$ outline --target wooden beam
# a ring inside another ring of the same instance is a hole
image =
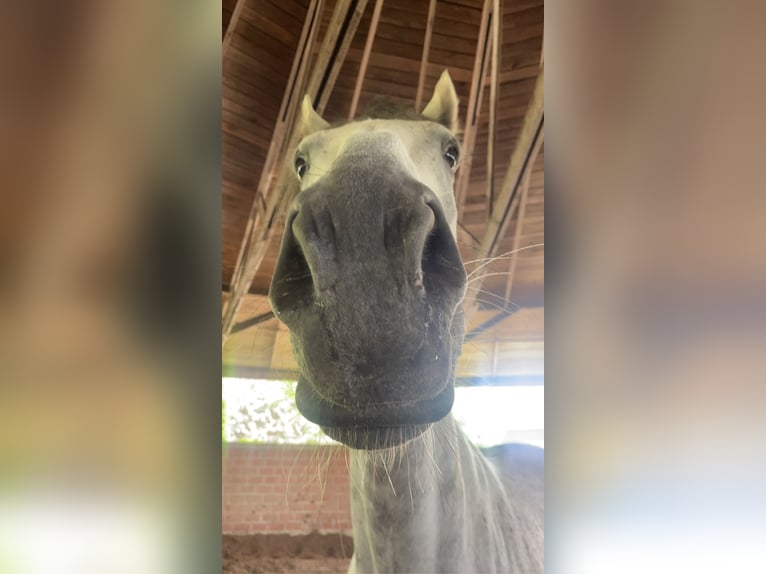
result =
[[[416,94],[415,107],[417,111],[421,111],[421,107],[425,80],[429,57],[431,40],[435,15],[436,4],[437,0],[430,0],[425,33],[424,42],[421,58],[418,85]]]
[[[373,14],[371,20],[364,49],[360,63],[348,117],[349,119],[353,119],[356,114],[358,103],[372,48],[376,34],[379,20],[384,0],[376,0]]]
[[[271,239],[275,233],[276,224],[288,204],[287,187],[280,184],[277,173],[283,164],[286,151],[297,144],[294,123],[299,105],[304,93],[309,95],[320,113],[330,94],[366,4],[368,0],[340,0],[336,5],[316,61],[308,76],[309,66],[324,3],[323,0],[312,0],[296,54],[263,170],[259,182],[244,237],[230,285],[230,296],[223,311],[222,324],[222,345],[230,332],[243,296],[248,292],[253,279],[262,262]]]
[[[243,296],[247,293],[257,270],[262,261],[274,231],[274,225],[278,214],[286,202],[285,193],[271,193],[276,186],[280,192],[284,189],[274,184],[278,167],[281,163],[287,135],[291,132],[295,114],[299,104],[308,72],[310,59],[319,26],[323,0],[312,0],[309,9],[296,52],[265,162],[260,176],[243,239],[230,283],[230,294],[222,313],[222,344],[224,343],[234,323],[235,317]]]
[[[311,77],[306,88],[306,93],[312,95],[313,103],[316,109],[317,100],[314,97],[319,93],[319,87],[323,78],[323,72],[328,69],[335,44],[332,39],[337,38],[340,33],[344,20],[347,15],[352,0],[338,0],[335,4],[331,18],[323,40],[315,61]],[[322,73],[318,73],[321,69]]]
[[[488,320],[481,324],[465,335],[464,340],[469,341],[475,338],[485,331],[497,325],[503,321],[518,309],[503,309]]]
[[[526,111],[517,142],[512,154],[501,191],[488,222],[484,236],[477,252],[477,257],[490,258],[495,256],[500,242],[511,219],[519,204],[521,187],[527,170],[531,171],[538,140],[542,140],[544,115],[544,68],[541,68],[537,78],[534,90]],[[466,322],[478,308],[478,304],[472,302],[465,308]],[[472,288],[481,289],[482,279],[479,277],[473,280]]]
[[[539,72],[539,65],[531,65],[525,67],[513,69],[514,70],[504,71],[499,73],[499,83],[502,84],[533,78],[535,78]]]
[[[491,216],[492,208],[494,201],[494,183],[495,179],[494,160],[497,119],[497,110],[499,79],[499,68],[502,24],[502,10],[500,0],[493,0],[493,14],[491,30],[491,76],[489,106],[489,128],[487,148],[487,218]]]
[[[544,384],[544,375],[535,373],[524,374],[466,377],[456,377],[455,385],[459,387],[466,386],[540,386]],[[229,377],[281,381],[285,380],[292,381],[297,381],[299,374],[297,370],[285,369],[278,370],[232,364],[222,364],[222,376]]]
[[[321,115],[325,108],[365,8],[368,0],[339,0],[336,4],[310,79],[306,92],[311,95],[315,109]]]
[[[376,52],[376,63],[384,68],[390,68],[409,73],[417,74],[419,69],[419,62],[399,56]],[[500,72],[499,76],[501,84],[527,79],[533,79],[539,74],[539,65],[535,63],[521,68]],[[450,68],[450,74],[455,83],[470,83],[474,71],[457,68]],[[427,75],[438,77],[444,69],[444,65],[429,62],[427,66]],[[357,56],[361,59],[362,49],[351,47],[348,52]],[[489,85],[490,79],[487,75],[484,84]]]
[[[455,188],[458,213],[458,220],[462,219],[463,209],[469,181],[473,154],[484,85],[488,66],[488,54],[491,43],[491,36],[489,32],[492,20],[492,6],[493,0],[485,0],[482,13],[481,26],[477,43],[472,79],[463,137],[462,154],[466,160],[462,164],[459,171]]]
[[[250,287],[252,288],[248,291],[248,295],[261,296],[268,296],[268,289],[258,288],[254,288]],[[222,284],[222,293],[228,297],[230,293],[231,289],[231,284]]]
[[[236,0],[223,40],[222,49],[222,57],[225,58],[239,19],[243,8],[247,0]]]
[[[233,325],[230,330],[230,334],[235,334],[257,325],[273,318],[274,316],[273,311],[270,311],[257,315],[251,318],[240,322]]]
[[[296,370],[288,369],[276,370],[260,367],[249,366],[225,363],[222,366],[222,376],[227,377],[242,378],[249,379],[297,381],[299,372]]]
[[[503,386],[544,386],[544,374],[536,374],[512,375],[502,375],[469,377],[456,377],[455,382],[455,386],[459,387],[480,386],[492,386],[496,387]]]
[[[505,300],[510,301],[517,263],[526,209],[527,200],[529,191],[531,176],[534,169],[535,163],[544,139],[544,132],[542,129],[540,135],[535,142],[530,158],[529,166],[525,171],[522,187],[521,196],[518,211],[516,218],[516,226],[509,260],[508,277],[505,294]]]
[[[544,69],[541,68],[537,78],[534,90],[526,111],[516,145],[512,153],[508,169],[505,176],[503,186],[493,209],[493,215],[489,220],[480,248],[485,257],[491,257],[496,253],[497,247],[511,215],[514,207],[518,203],[520,187],[526,169],[531,168],[531,156],[535,147],[535,143],[542,135],[544,112]]]

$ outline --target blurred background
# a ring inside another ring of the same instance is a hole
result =
[[[199,2],[109,1],[5,2],[0,10],[0,316],[0,572],[215,572],[220,567],[220,434],[219,401],[220,249],[220,5]]]
[[[553,572],[757,572],[766,569],[766,557],[756,541],[766,534],[764,495],[764,418],[766,318],[766,200],[763,171],[766,76],[760,70],[766,5],[758,2],[707,3],[685,2],[598,2],[546,2],[547,118],[548,122],[546,315],[547,507],[546,566]]]
[[[221,377],[221,6],[195,3],[45,1],[5,2],[0,20],[0,343],[0,569],[4,572],[214,572],[221,561],[221,421],[218,403]],[[762,143],[766,78],[762,71],[764,9],[761,2],[549,2],[545,6],[547,185],[546,348],[547,567],[550,572],[762,572],[766,566],[761,546],[765,536],[763,415],[766,273]]]

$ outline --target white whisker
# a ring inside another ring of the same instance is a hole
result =
[[[493,257],[485,258],[464,262],[465,266],[469,265],[474,262],[483,261],[483,263],[472,270],[468,273],[468,277],[471,277],[487,266],[497,261],[507,259],[510,255],[514,255],[520,252],[527,250],[544,246],[544,243],[535,244],[526,246],[513,250],[504,253]]]

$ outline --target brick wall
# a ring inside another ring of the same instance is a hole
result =
[[[337,446],[274,445],[223,444],[223,532],[229,534],[274,533],[306,534],[314,531],[351,533],[349,480],[345,448]]]

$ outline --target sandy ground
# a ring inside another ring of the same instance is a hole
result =
[[[350,537],[338,534],[330,535],[312,534],[305,536],[275,535],[256,534],[252,535],[223,535],[223,574],[236,574],[295,573],[299,574],[318,573],[343,573],[347,571],[353,549],[353,543]]]

